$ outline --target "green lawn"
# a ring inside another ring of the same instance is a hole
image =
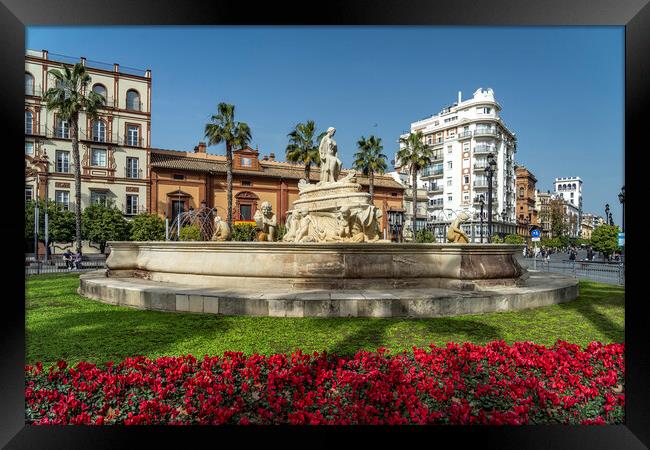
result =
[[[28,276],[26,284],[26,364],[42,361],[47,366],[62,358],[73,364],[82,360],[97,363],[123,359],[128,356],[143,355],[153,358],[165,355],[193,354],[198,357],[221,354],[225,351],[241,351],[248,354],[256,352],[266,354],[293,351],[296,347],[308,352],[326,350],[331,353],[349,354],[361,349],[370,350],[383,346],[394,352],[415,346],[424,347],[431,343],[443,345],[448,341],[482,343],[502,339],[509,343],[528,340],[551,346],[558,338],[584,346],[591,341],[624,342],[624,288],[593,282],[580,282],[580,299],[563,304],[517,312],[470,315],[446,318],[420,319],[339,318],[333,319],[305,318],[235,317],[202,314],[153,312],[108,305],[86,299],[76,293],[78,274]]]

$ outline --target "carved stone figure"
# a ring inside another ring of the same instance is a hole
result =
[[[227,241],[230,237],[230,230],[228,226],[227,222],[223,221],[219,216],[216,216],[214,222],[214,232],[212,238],[213,241]]]
[[[450,243],[469,243],[469,239],[467,235],[460,229],[460,223],[467,221],[469,219],[469,215],[465,212],[461,212],[453,222],[450,226],[447,234],[447,238]]]
[[[314,219],[310,216],[308,211],[305,207],[304,209],[300,210],[300,221],[298,226],[298,230],[295,236],[295,242],[315,242],[319,240],[317,237],[319,235],[317,226]]]
[[[332,138],[336,131],[334,127],[329,127],[325,135],[321,140],[319,147],[319,155],[321,160],[320,171],[320,180],[318,185],[337,181],[341,168],[341,162],[337,155],[337,145],[334,139]]]
[[[258,240],[274,242],[276,237],[277,223],[276,215],[272,211],[272,205],[267,201],[262,202],[260,210],[255,213],[254,218],[256,222],[256,227],[259,232],[258,236]]]

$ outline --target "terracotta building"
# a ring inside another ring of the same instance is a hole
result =
[[[539,225],[538,216],[538,212],[536,208],[536,184],[537,180],[533,173],[523,166],[518,166],[515,168],[516,186],[516,210],[517,234],[530,239],[530,229],[532,225]]]
[[[222,218],[227,218],[226,161],[225,156],[206,153],[206,145],[200,142],[193,152],[188,152],[158,149],[151,149],[151,194],[148,209],[164,217],[173,218],[181,211],[187,211],[190,207],[197,209],[204,200],[208,207],[215,207]],[[251,220],[263,201],[269,201],[280,222],[284,223],[287,212],[298,197],[298,182],[304,175],[303,165],[275,161],[274,152],[260,159],[258,151],[250,148],[233,151],[233,220]],[[383,211],[382,229],[386,229],[388,214],[397,211],[403,211],[403,187],[389,176],[375,175],[374,204]],[[309,180],[313,183],[319,180],[319,171],[317,167],[312,167]],[[357,180],[362,186],[364,191],[368,192],[368,178],[358,174]],[[342,175],[349,171],[343,170]]]

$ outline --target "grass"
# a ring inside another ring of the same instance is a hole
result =
[[[514,312],[425,319],[334,318],[330,319],[306,318],[241,317],[146,311],[104,304],[84,298],[75,292],[79,284],[78,274],[28,276],[26,283],[26,364],[40,361],[49,366],[61,358],[73,364],[80,361],[99,363],[137,355],[145,355],[151,358],[187,354],[201,357],[206,354],[219,355],[226,351],[267,354],[294,351],[297,347],[307,352],[326,350],[330,353],[352,354],[359,350],[376,350],[380,345],[394,352],[415,347],[425,347],[430,344],[443,345],[449,341],[481,343],[502,339],[509,343],[517,341],[531,341],[550,346],[560,339],[584,346],[591,341],[624,342],[624,288],[595,282],[580,282],[580,296],[577,300],[558,305]]]

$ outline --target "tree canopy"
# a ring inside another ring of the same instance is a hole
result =
[[[618,237],[619,227],[616,225],[601,225],[592,231],[591,242],[592,248],[596,251],[603,253],[607,257],[616,251],[620,251],[620,247],[618,245]]]
[[[131,231],[130,238],[134,241],[158,241],[165,240],[165,224],[163,220],[159,215],[155,214],[141,213],[134,217],[131,223]]]
[[[320,139],[324,136],[324,132],[317,133],[315,122],[313,120],[309,120],[304,123],[298,123],[291,132],[287,135],[289,138],[289,142],[286,148],[286,161],[304,164],[304,179],[309,182],[311,165],[320,166],[320,157],[318,148]]]
[[[107,241],[122,241],[129,240],[130,234],[130,224],[123,216],[119,209],[112,205],[93,204],[86,207],[83,212],[82,229],[83,238],[100,245],[100,252],[104,253]]]

